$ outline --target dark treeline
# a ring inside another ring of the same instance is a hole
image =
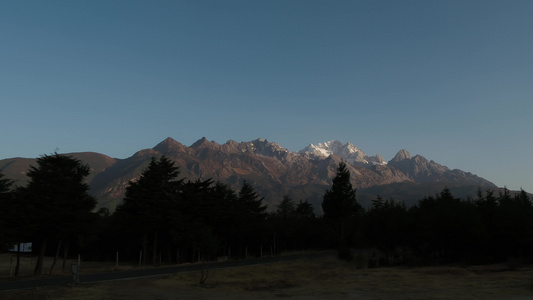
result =
[[[460,199],[453,196],[447,188],[435,195],[426,197],[411,208],[394,201],[377,198],[370,209],[365,211],[357,202],[355,190],[350,183],[350,174],[344,163],[340,164],[330,190],[326,191],[322,204],[323,216],[316,216],[310,203],[285,196],[273,212],[268,213],[262,199],[248,182],[244,181],[238,192],[225,184],[211,180],[193,180],[180,178],[179,168],[167,157],[153,158],[138,180],[129,183],[123,202],[112,215],[105,208],[95,212],[96,200],[88,195],[88,185],[83,182],[90,169],[78,160],[58,154],[41,156],[28,173],[30,180],[27,186],[15,188],[0,172],[0,250],[6,250],[21,242],[31,242],[38,257],[34,274],[43,274],[43,258],[46,254],[56,258],[48,273],[52,273],[58,258],[63,257],[63,269],[67,257],[81,253],[85,260],[114,260],[118,252],[122,260],[147,265],[170,264],[214,260],[221,257],[232,259],[276,255],[288,251],[337,248],[341,259],[352,260],[354,248],[375,248],[382,254],[377,260],[383,265],[402,264],[422,264],[460,262],[474,264],[498,262],[513,258],[529,263],[533,258],[533,204],[524,190],[514,196],[506,189],[496,195],[492,190],[480,191],[473,199]]]
[[[478,264],[499,262],[512,258],[531,263],[533,256],[533,206],[526,192],[522,191],[513,197],[507,189],[497,195],[491,190],[485,192],[479,191],[476,198],[464,200],[453,196],[447,187],[437,195],[424,198],[416,205],[408,209],[403,204],[380,199],[375,201],[371,210],[364,215],[364,234],[368,243],[375,246],[387,254],[388,262],[405,263],[415,258],[423,262],[436,262],[440,263],[459,262]]]

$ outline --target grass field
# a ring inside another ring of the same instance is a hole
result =
[[[276,299],[282,298],[301,299],[484,299],[533,299],[533,266],[524,266],[511,269],[506,265],[498,265],[467,267],[453,266],[406,268],[401,267],[368,269],[357,269],[354,264],[343,262],[332,257],[306,261],[285,262],[210,271],[205,285],[199,285],[200,272],[183,273],[161,277],[136,279],[88,284],[72,287],[50,287],[19,291],[0,292],[0,299],[70,299],[85,300],[108,299]]]

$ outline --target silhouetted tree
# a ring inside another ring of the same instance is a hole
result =
[[[5,250],[13,240],[13,231],[12,233],[13,226],[11,218],[14,212],[12,208],[13,208],[13,199],[14,201],[13,193],[11,189],[13,184],[12,180],[5,178],[4,174],[0,172],[0,233],[0,250]]]
[[[482,233],[483,229],[482,223],[477,213],[473,202],[467,201],[454,197],[448,188],[444,188],[441,192],[434,197],[426,197],[410,210],[413,221],[411,230],[413,233],[412,244],[417,251],[422,257],[435,259],[442,261],[455,261],[462,259],[469,261],[476,255],[480,237]]]
[[[252,186],[246,181],[244,181],[235,203],[231,206],[232,213],[236,218],[235,223],[237,231],[236,233],[241,242],[241,247],[253,247],[257,248],[260,246],[265,233],[266,206],[263,202],[263,197],[261,197],[257,194]]]
[[[29,213],[27,203],[20,196],[19,189],[13,189],[13,181],[4,177],[4,176],[0,171],[0,251],[2,251],[17,245],[17,252],[15,269],[13,275],[18,277],[19,273],[21,254],[21,243],[31,240],[31,235],[26,229],[28,224],[27,219],[27,214]]]
[[[309,202],[300,200],[296,206],[294,215],[296,220],[293,239],[295,244],[298,248],[296,249],[303,250],[312,247],[319,248],[328,246],[324,244],[322,232],[323,232],[324,226],[322,226],[322,220],[317,218],[314,212],[314,208]]]
[[[300,200],[296,207],[295,212],[296,216],[300,218],[316,218],[313,207],[309,202]]]
[[[330,222],[334,227],[339,245],[340,255],[343,256],[348,254],[348,248],[354,237],[355,231],[356,223],[363,210],[360,204],[356,200],[356,189],[353,188],[350,179],[350,173],[345,163],[341,162],[338,167],[336,175],[333,180],[331,189],[327,190],[323,197],[322,208],[324,212],[324,218]]]
[[[143,262],[146,263],[149,240],[150,237],[152,240],[152,261],[155,265],[157,259],[159,239],[163,235],[167,235],[170,224],[179,218],[178,196],[183,182],[177,179],[179,175],[179,168],[174,166],[174,162],[162,155],[159,159],[153,157],[147,168],[143,171],[140,177],[137,181],[130,181],[129,185],[126,189],[126,194],[122,204],[117,208],[116,217],[122,224],[128,227],[136,233],[141,240],[143,255]]]
[[[218,222],[223,211],[213,192],[214,188],[212,179],[202,180],[198,179],[194,181],[187,181],[183,186],[180,194],[179,207],[180,215],[182,219],[180,232],[181,236],[176,236],[181,240],[181,244],[188,245],[192,254],[197,253],[199,259],[205,260],[209,260],[216,251],[218,247],[218,241],[214,231],[217,226],[224,226]]]
[[[234,190],[228,185],[217,181],[214,186],[210,190],[210,194],[208,206],[209,206],[208,210],[209,214],[206,221],[208,225],[212,228],[213,234],[218,240],[219,245],[218,245],[222,252],[221,255],[226,256],[230,254],[231,248],[234,244],[233,235],[237,231],[238,221],[237,223],[238,216],[233,214],[232,206],[237,202],[238,197]]]
[[[295,212],[295,207],[294,200],[290,197],[287,195],[285,195],[280,203],[277,207],[276,214],[283,218],[283,219],[287,219],[291,217]]]
[[[379,196],[373,202],[371,210],[366,213],[365,218],[365,240],[385,253],[389,263],[396,263],[396,249],[399,247],[405,247],[408,245],[409,225],[409,220],[407,208],[403,202],[396,202],[392,200],[384,200]]]
[[[13,181],[7,178],[5,178],[5,176],[1,171],[0,174],[0,200],[3,200],[11,198],[11,188],[13,184]]]
[[[480,188],[477,193],[477,197],[473,201],[479,219],[482,225],[482,229],[479,233],[478,240],[477,254],[478,262],[484,263],[500,261],[505,256],[502,252],[502,248],[498,243],[499,237],[501,237],[503,232],[499,222],[499,205],[497,197],[494,196],[494,192],[490,189],[485,191],[485,194]]]
[[[295,207],[293,199],[287,195],[285,195],[280,203],[277,207],[277,209],[271,217],[271,221],[274,226],[274,237],[275,251],[283,251],[290,247],[290,241],[294,239],[293,233],[295,226]]]
[[[92,211],[96,205],[96,200],[88,194],[89,187],[85,180],[90,172],[89,166],[82,163],[78,160],[71,157],[55,153],[51,155],[45,155],[37,159],[37,166],[31,166],[27,175],[31,178],[27,186],[21,190],[21,195],[27,202],[32,215],[29,221],[33,226],[31,230],[35,237],[40,239],[39,247],[40,251],[34,272],[37,276],[42,273],[43,260],[48,242],[54,238],[58,243],[56,254],[59,253],[59,249],[63,240],[69,237],[78,237],[84,234],[89,226],[92,219]],[[55,259],[50,271],[51,273],[55,263]]]
[[[525,254],[531,251],[533,247],[533,206],[526,192],[522,191],[513,197],[508,189],[504,187],[503,191],[500,191],[498,199],[499,207],[497,218],[499,227],[501,231],[497,238],[499,246],[505,254],[506,258],[512,257],[519,258],[523,258]]]
[[[267,207],[263,203],[264,198],[259,196],[255,191],[255,190],[247,181],[243,181],[243,184],[239,192],[238,197],[239,204],[241,205],[241,208],[251,216],[259,217],[261,220],[265,215],[265,211]]]

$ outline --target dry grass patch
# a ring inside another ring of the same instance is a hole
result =
[[[16,297],[6,298],[0,292],[0,299],[72,299],[79,300],[108,299],[249,299],[277,299],[281,298],[306,299],[434,299],[529,299],[524,297],[532,296],[533,268],[529,267],[515,270],[503,270],[498,267],[469,268],[450,266],[442,267],[358,269],[354,265],[331,258],[325,258],[316,260],[287,262],[225,269],[211,269],[205,285],[199,285],[200,272],[181,273],[165,277],[127,280],[84,285],[73,288],[60,287],[37,289],[30,291],[17,292]]]

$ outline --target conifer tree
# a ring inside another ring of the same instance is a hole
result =
[[[247,181],[243,181],[243,184],[240,191],[238,197],[239,204],[242,205],[242,209],[246,212],[252,215],[263,217],[267,207],[263,203],[264,199],[257,194],[254,189]]]
[[[306,201],[304,201],[300,200],[295,209],[295,211],[296,215],[300,218],[314,218],[315,216],[314,210],[312,205]]]
[[[348,248],[354,239],[356,226],[357,218],[362,212],[362,207],[356,200],[356,191],[353,187],[350,180],[350,173],[345,163],[341,162],[338,167],[336,175],[333,180],[331,189],[327,190],[323,197],[322,208],[324,212],[324,218],[331,223],[336,233],[339,253],[339,257],[343,259],[350,260],[352,256]]]
[[[263,204],[263,197],[260,197],[251,185],[246,181],[244,181],[235,203],[231,208],[236,218],[235,224],[238,231],[236,233],[241,242],[241,247],[253,246],[258,247],[261,241],[264,223],[266,216],[266,205]]]
[[[525,253],[529,253],[533,248],[533,206],[526,192],[522,190],[514,196],[506,187],[499,194],[498,200],[499,204],[498,217],[498,224],[501,229],[500,235],[498,238],[498,245],[504,250],[507,257],[522,258]]]
[[[290,217],[295,213],[295,209],[294,200],[290,197],[287,195],[285,195],[280,203],[277,207],[276,213],[282,218],[286,220]]]
[[[48,242],[53,239],[58,242],[57,253],[64,239],[70,237],[78,237],[84,234],[89,226],[92,219],[92,211],[96,205],[96,199],[88,194],[89,187],[85,180],[90,172],[90,168],[79,160],[71,157],[55,153],[51,155],[45,155],[37,159],[37,166],[31,166],[27,174],[30,178],[28,185],[21,190],[21,194],[30,206],[26,208],[32,212],[31,220],[27,221],[34,226],[30,229],[34,236],[40,238],[40,243],[33,243],[39,245],[40,249],[38,258],[34,272],[35,275],[41,275],[44,256]],[[52,272],[54,263],[49,271]]]
[[[300,200],[296,206],[295,211],[295,216],[296,220],[293,244],[300,249],[306,249],[309,247],[322,247],[322,236],[323,228],[321,219],[317,219],[314,210],[313,206],[307,201]]]
[[[12,180],[5,178],[4,174],[0,172],[0,228],[0,250],[4,250],[8,246],[7,243],[13,241],[9,241],[9,229],[12,227],[10,223],[10,215],[13,211],[10,209],[13,205],[13,193],[11,189],[13,182]]]
[[[293,236],[293,232],[295,229],[295,208],[293,199],[286,194],[278,206],[273,219],[274,219],[275,231],[279,237],[279,245],[276,246],[282,251],[286,250],[289,246],[291,240]],[[274,235],[274,243],[276,237]]]
[[[354,189],[350,181],[350,173],[345,163],[341,162],[338,167],[336,175],[333,180],[331,189],[327,190],[323,197],[322,208],[324,212],[324,218],[328,220],[334,224],[338,236],[341,240],[347,238],[350,233],[349,229],[353,223],[355,217],[362,212],[362,207],[356,202],[356,189]]]
[[[1,171],[0,173],[0,199],[2,200],[7,199],[11,197],[11,189],[13,182],[13,181],[7,178],[5,178],[5,176]]]
[[[373,202],[372,209],[365,214],[365,233],[366,241],[381,250],[387,255],[387,259],[389,263],[396,263],[395,259],[396,255],[396,248],[400,246],[407,246],[408,224],[408,218],[407,209],[403,202],[396,202],[392,200],[383,200],[379,195]]]
[[[157,252],[160,237],[178,217],[179,212],[177,198],[182,184],[182,180],[178,180],[179,170],[169,158],[163,156],[158,159],[153,157],[147,168],[142,173],[140,177],[137,181],[131,181],[126,190],[126,194],[122,204],[117,209],[116,214],[119,221],[122,225],[134,230],[140,237],[142,241],[143,261],[145,264],[148,253],[148,239],[151,238],[152,242],[152,263],[156,263]]]

